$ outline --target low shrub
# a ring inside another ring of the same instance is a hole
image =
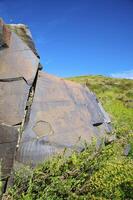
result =
[[[101,76],[84,76],[82,77],[71,78],[71,80],[87,85],[90,89],[96,93],[102,103],[112,119],[113,123],[114,132],[117,138],[114,142],[107,145],[103,145],[97,150],[94,142],[92,145],[86,146],[85,150],[81,153],[73,152],[71,156],[67,158],[62,155],[59,155],[38,166],[34,170],[26,167],[16,172],[14,176],[14,186],[8,190],[5,200],[78,200],[133,200],[133,119],[133,111],[132,106],[126,103],[132,98],[133,90],[132,92],[133,84],[133,80],[117,79],[113,79]]]
[[[124,154],[124,150],[129,141],[128,140],[129,138],[125,139],[119,139],[113,143],[108,145],[103,146],[98,150],[96,149],[94,144],[90,146],[87,146],[85,150],[81,153],[73,152],[71,156],[67,158],[61,155],[57,156],[34,169],[31,174],[27,176],[27,169],[20,170],[15,173],[15,180],[13,188],[8,191],[8,195],[15,200],[29,200],[62,200],[66,199],[75,200],[73,199],[82,200],[94,199],[109,200],[107,199],[117,200],[122,199],[131,200],[133,196],[133,160],[130,151],[126,157]],[[133,137],[132,139],[132,145],[133,143]]]

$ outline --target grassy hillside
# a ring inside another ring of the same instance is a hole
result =
[[[25,200],[76,200],[129,200],[133,199],[133,80],[120,79],[116,79],[100,76],[83,76],[81,77],[68,78],[71,80],[87,85],[92,91],[96,93],[99,99],[102,103],[105,109],[110,115],[112,119],[114,129],[112,133],[116,133],[116,141],[108,144],[103,144],[100,149],[96,149],[94,141],[89,147],[86,143],[86,148],[83,152],[79,153],[74,152],[69,158],[64,158],[64,156],[60,155],[52,159],[32,170],[27,167],[15,173],[14,188],[9,189],[8,193],[4,199]]]
[[[69,79],[88,86],[92,91],[96,93],[97,96],[102,103],[105,109],[110,115],[112,119],[113,125],[117,128],[122,128],[130,130],[133,128],[133,80],[123,79],[118,79],[100,76],[81,76],[83,77],[79,77],[69,78]]]

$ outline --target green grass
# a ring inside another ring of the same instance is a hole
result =
[[[101,145],[100,149],[96,149],[94,141],[89,147],[86,143],[86,149],[80,153],[75,152],[68,158],[64,157],[64,155],[60,155],[42,164],[33,170],[26,167],[15,173],[14,186],[8,190],[5,200],[62,200],[133,200],[133,101],[133,80],[120,79],[116,79],[100,76],[83,76],[81,77],[68,78],[71,80],[88,86],[91,90],[97,94],[97,96],[102,103],[105,109],[111,116],[114,131],[116,134],[117,140],[107,145]],[[128,146],[129,150],[127,155],[124,153]]]
[[[89,87],[97,96],[103,105],[106,111],[110,114],[114,127],[117,128],[126,127],[126,129],[131,130],[133,129],[133,80],[123,79],[118,79],[101,76],[81,76],[83,77],[78,77],[70,78],[68,79],[79,83],[80,83]]]

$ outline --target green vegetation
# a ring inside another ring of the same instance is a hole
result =
[[[69,79],[85,85],[89,87],[97,96],[102,103],[105,109],[110,115],[111,116],[114,127],[118,129],[124,128],[125,133],[125,129],[130,132],[133,128],[133,80],[123,79],[118,79],[100,76],[81,76],[83,77],[79,77],[69,78]]]
[[[117,137],[116,141],[105,145],[104,142],[98,150],[95,146],[95,142],[88,146],[87,143],[85,150],[80,153],[73,152],[73,153],[69,158],[65,158],[62,154],[38,166],[36,169],[32,170],[27,167],[16,172],[15,175],[14,186],[10,188],[5,198],[7,200],[64,200],[64,199],[69,200],[133,200],[133,119],[133,80],[120,79],[116,79],[100,76],[84,76],[82,77],[69,78],[72,80],[84,84],[97,94],[97,96],[103,104],[105,109],[111,116],[113,122],[114,132]]]

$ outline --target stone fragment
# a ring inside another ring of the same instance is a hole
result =
[[[24,78],[27,82],[27,83],[31,85],[33,82],[38,69],[39,61],[37,57],[34,54],[24,42],[14,33],[12,33],[10,44],[10,48],[6,48],[0,51],[0,80],[7,79],[20,78],[20,77]]]
[[[5,180],[10,176],[11,170],[13,166],[14,159],[16,148],[18,137],[18,130],[13,127],[7,125],[1,124],[0,125],[0,150],[1,172],[0,180]]]
[[[2,48],[0,51],[0,80],[11,79],[18,78],[22,77],[23,78],[27,81],[27,83],[31,85],[33,82],[37,72],[39,65],[39,60],[28,45],[22,41],[22,39],[17,36],[14,32],[11,33],[10,38],[10,45],[9,42],[9,32],[10,32],[7,26],[7,25],[0,23],[0,44],[2,47],[5,42],[8,46],[8,48]]]
[[[27,26],[24,24],[9,24],[8,26],[10,30],[16,33],[27,45],[39,59],[41,57],[39,56],[35,47],[35,45],[32,38],[32,35],[28,27],[29,26]]]
[[[18,80],[2,82],[0,80],[0,124],[3,123],[5,123],[11,125],[15,125],[21,123],[24,117],[24,113],[29,92],[30,86],[28,86],[26,82],[22,79],[18,79]]]
[[[129,144],[127,144],[124,149],[124,155],[127,156],[128,156],[129,153],[131,149],[131,145]]]
[[[106,145],[111,143],[115,141],[116,139],[116,135],[114,134],[112,135],[108,135],[108,137],[106,137],[105,142]]]

